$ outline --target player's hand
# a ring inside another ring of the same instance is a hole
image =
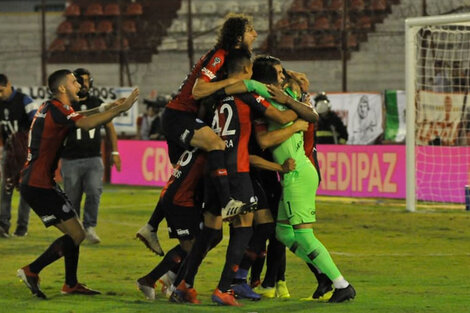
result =
[[[122,171],[121,170],[121,160],[119,155],[112,155],[112,162],[118,172]]]
[[[271,85],[267,85],[268,90],[271,94],[272,96],[271,100],[272,99],[282,104],[286,104],[290,97],[284,93],[284,91],[275,86],[270,84]]]
[[[282,165],[283,173],[287,173],[291,171],[295,170],[296,164],[294,159],[290,158],[287,158]]]
[[[293,71],[288,71],[288,74],[294,77],[294,79],[298,81],[302,90],[302,91],[307,92],[309,89],[310,82],[309,81],[306,74],[304,73],[297,72]]]
[[[140,92],[139,88],[135,88],[130,95],[126,98],[125,99],[122,104],[119,105],[120,111],[120,112],[124,112],[130,109],[136,101],[137,100],[140,93]]]
[[[298,119],[294,122],[293,127],[294,127],[298,130],[296,131],[302,131],[304,132],[308,130],[309,124],[308,122],[302,119]]]

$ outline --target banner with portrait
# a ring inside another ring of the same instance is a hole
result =
[[[459,138],[462,118],[465,114],[465,109],[469,106],[465,105],[467,96],[462,93],[444,93],[428,91],[419,91],[416,106],[416,128],[417,132],[416,141],[416,145],[436,145],[451,146],[460,145]]]
[[[346,126],[348,131],[348,140],[347,144],[362,145],[373,144],[376,140],[383,132],[383,120],[382,97],[381,93],[328,93],[327,95],[330,101],[332,110],[336,112]]]

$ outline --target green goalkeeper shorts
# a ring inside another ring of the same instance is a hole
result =
[[[282,182],[283,188],[283,193],[279,205],[278,221],[288,220],[291,225],[303,224],[308,223],[312,223],[316,221],[316,210],[315,205],[316,191],[318,186],[319,180],[318,174],[312,163],[310,161],[300,168],[298,168],[294,171],[284,175]]]

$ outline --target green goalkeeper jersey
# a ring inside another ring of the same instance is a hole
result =
[[[304,149],[304,145],[303,136],[302,132],[296,132],[290,137],[282,143],[272,149],[273,155],[274,160],[278,163],[283,164],[286,159],[291,158],[295,160],[296,164],[296,171],[301,168],[305,165],[312,162],[307,158]],[[282,125],[276,122],[269,120],[268,129],[270,131],[290,126],[293,122]],[[284,111],[288,109],[287,107],[276,102],[272,100],[268,100],[272,105],[281,111]]]

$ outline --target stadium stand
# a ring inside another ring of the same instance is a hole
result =
[[[265,52],[274,54],[284,60],[300,60],[304,59],[317,60],[332,60],[341,58],[343,23],[343,0],[294,0],[287,12],[287,16],[285,16],[276,23],[270,38],[274,38],[270,48],[267,42],[261,46],[266,48]],[[369,33],[375,31],[375,25],[382,22],[390,11],[391,5],[398,3],[398,0],[347,0],[348,12],[345,30],[347,38],[347,50],[359,50],[360,43],[368,40]],[[289,42],[281,42],[285,40]]]
[[[76,63],[77,61],[95,63],[116,63],[120,52],[119,35],[123,36],[123,52],[126,52],[126,59],[131,62],[147,63],[151,61],[152,55],[158,51],[157,47],[161,42],[176,15],[176,11],[181,7],[181,0],[173,1],[138,1],[124,0],[119,3],[102,0],[98,1],[84,0],[74,0],[65,8],[64,13],[65,20],[60,24],[57,30],[57,36],[49,46],[48,63]],[[200,28],[206,27],[205,21],[200,20]],[[78,58],[77,52],[81,53]],[[70,45],[65,44],[70,41]]]

